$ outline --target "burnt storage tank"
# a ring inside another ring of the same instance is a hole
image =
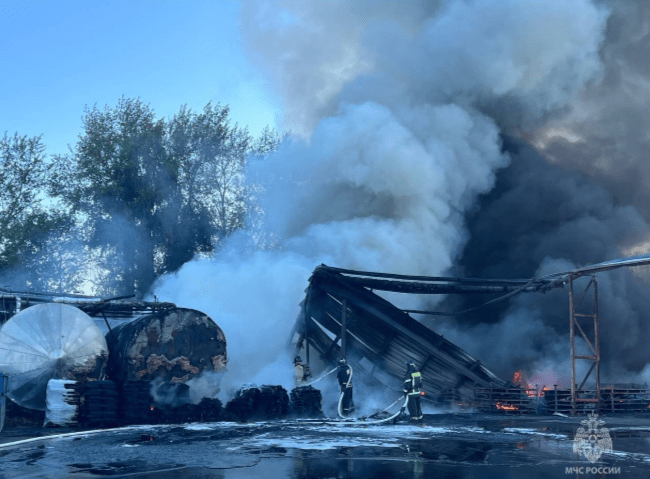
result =
[[[104,335],[87,314],[73,306],[55,303],[48,303],[29,307],[15,315],[0,328],[0,371],[4,371],[8,377],[8,397],[22,407],[44,411],[46,404],[46,389],[49,379],[59,379],[79,381],[90,379],[103,379],[108,352]]]
[[[205,372],[225,372],[227,360],[225,336],[217,324],[207,315],[197,310],[182,308],[171,308],[141,317],[131,322],[120,325],[108,333],[106,337],[110,352],[108,372],[110,378],[118,382],[141,380],[150,381],[158,378],[170,382],[185,382]]]

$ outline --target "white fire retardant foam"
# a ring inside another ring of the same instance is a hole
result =
[[[54,379],[50,379],[47,384],[46,395],[46,407],[44,425],[69,426],[76,425],[77,421],[76,416],[78,412],[78,402],[73,396],[77,393],[72,389],[66,389],[64,385],[74,385],[77,381]]]

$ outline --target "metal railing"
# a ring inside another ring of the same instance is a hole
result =
[[[580,390],[580,401],[572,405],[572,392],[571,388],[561,389],[556,387],[552,389],[526,388],[477,388],[475,392],[476,408],[483,412],[511,414],[552,414],[556,413],[568,415],[576,414],[599,413],[650,413],[650,389],[629,388],[611,386],[600,389],[599,393],[595,390]]]

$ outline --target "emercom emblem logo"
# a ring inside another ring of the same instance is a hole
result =
[[[598,415],[593,413],[588,416],[588,419],[581,421],[581,424],[587,427],[580,427],[577,431],[574,439],[573,450],[576,455],[582,455],[592,463],[597,462],[603,453],[612,453],[612,443],[608,429],[603,427],[599,429],[598,426],[602,426],[605,422],[598,419]]]

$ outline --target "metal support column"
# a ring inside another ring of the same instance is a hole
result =
[[[0,433],[2,430],[4,425],[5,417],[6,400],[5,398],[8,388],[7,380],[8,380],[7,376],[2,372],[0,370]]]
[[[307,315],[311,313],[308,308],[305,308],[304,325],[304,339],[305,357],[305,361],[308,366],[310,362],[309,340],[308,331],[308,323],[311,318]]]
[[[347,360],[346,351],[347,353],[346,346],[346,339],[347,317],[347,300],[343,298],[342,303],[342,309],[341,332],[341,357]]]
[[[570,319],[570,339],[571,361],[571,412],[573,416],[577,413],[578,403],[595,403],[598,410],[599,408],[600,392],[600,358],[599,335],[599,322],[597,288],[597,282],[595,276],[592,277],[578,301],[574,301],[573,286],[574,276],[569,274],[569,297]],[[580,397],[582,389],[590,375],[595,370],[596,393],[594,398],[590,398]],[[583,298],[593,285],[593,313],[578,313],[577,310]],[[577,384],[575,366],[576,360],[587,360],[593,362],[579,385]],[[575,343],[575,333],[576,329],[593,354],[583,355],[576,354]],[[593,322],[593,338],[591,341],[580,323],[580,318],[591,318]]]

